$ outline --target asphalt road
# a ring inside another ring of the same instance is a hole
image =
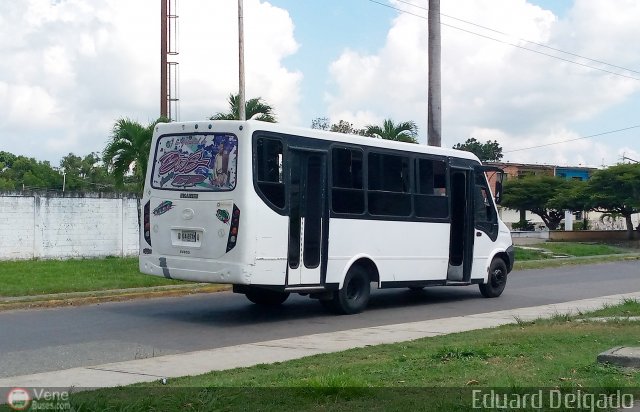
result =
[[[636,291],[640,291],[640,262],[631,261],[604,264],[512,272],[504,294],[498,299],[484,299],[476,286],[429,288],[417,293],[403,289],[373,290],[369,308],[364,313],[350,316],[338,316],[327,313],[319,303],[308,298],[294,295],[280,308],[266,309],[253,305],[243,296],[228,292],[181,297],[98,304],[78,307],[0,312],[0,377],[6,377],[164,355],[317,333],[456,316],[547,304]]]

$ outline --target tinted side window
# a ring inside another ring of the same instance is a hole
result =
[[[275,206],[279,208],[284,208],[285,204],[285,187],[283,179],[283,145],[280,140],[264,138],[258,138],[256,144],[256,176],[258,188],[266,198]]]
[[[332,153],[332,210],[337,213],[341,213],[360,214],[364,213],[363,167],[363,156],[361,150],[342,148],[333,148]]]
[[[415,212],[417,217],[430,218],[447,218],[449,214],[446,179],[446,165],[444,161],[431,159],[416,159],[416,185],[417,189],[414,198]]]
[[[411,216],[411,192],[410,163],[408,157],[373,152],[368,154],[368,205],[369,213],[373,215],[396,216]]]
[[[492,223],[496,221],[496,214],[491,199],[491,195],[485,177],[483,173],[476,173],[474,195],[474,213],[477,226],[486,223]]]

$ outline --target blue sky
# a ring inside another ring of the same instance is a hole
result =
[[[303,72],[305,76],[301,90],[305,104],[301,109],[303,118],[310,119],[320,116],[328,116],[328,112],[317,109],[323,107],[323,93],[333,86],[326,66],[318,65],[317,61],[331,61],[337,59],[344,49],[348,48],[364,53],[374,53],[383,43],[394,18],[399,14],[396,10],[365,0],[342,1],[338,0],[307,0],[302,7],[301,2],[293,0],[273,0],[272,4],[288,10],[295,24],[295,35],[300,44],[298,52],[284,61],[287,65]],[[597,115],[571,124],[580,137],[623,128],[640,124],[636,119],[639,100],[637,96],[631,102],[611,106]],[[530,3],[550,11],[559,19],[565,18],[573,6],[573,0],[531,0]],[[638,128],[609,135],[602,139],[623,143],[631,142],[640,133]],[[392,6],[420,14],[426,14],[422,10],[409,7],[405,4],[396,4]],[[541,57],[548,60],[548,64],[558,64],[551,58]],[[635,153],[626,153],[627,156],[635,156]],[[637,150],[637,146],[631,144],[632,148]],[[591,164],[597,164],[592,157]],[[612,162],[610,158],[602,161]]]
[[[115,120],[123,116],[145,123],[158,117],[158,4],[115,0],[25,0],[0,4],[0,149],[51,161],[55,166],[66,153],[84,154],[103,149]],[[344,119],[360,127],[390,118],[397,121],[415,120],[420,129],[419,141],[426,142],[426,21],[367,0],[244,0],[248,97],[260,96],[275,107],[280,122],[308,128],[315,117],[329,117],[333,123]],[[637,108],[640,104],[640,81],[604,73],[527,51],[445,26],[443,30],[443,146],[450,146],[471,137],[483,140],[499,140],[508,161],[573,165],[615,164],[623,154],[640,161],[639,128],[532,150],[516,151],[522,148],[545,145],[640,124]],[[637,71],[624,74],[640,78],[640,49],[633,46],[640,37],[640,1],[627,0],[441,0],[442,13],[506,33],[499,34],[443,16],[443,23],[550,54],[557,53],[521,40],[528,40]],[[226,109],[226,97],[237,90],[237,5],[235,1],[179,0],[180,120],[199,120]],[[375,0],[424,16],[427,0],[410,0],[417,8],[406,4],[408,0]],[[614,71],[620,70],[565,54],[564,58]]]

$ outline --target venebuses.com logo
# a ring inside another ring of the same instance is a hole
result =
[[[14,388],[8,392],[7,397],[7,403],[10,408],[17,411],[22,411],[26,410],[30,407],[32,399],[30,394],[27,390],[20,388]]]

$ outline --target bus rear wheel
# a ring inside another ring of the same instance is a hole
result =
[[[260,305],[267,306],[276,306],[280,305],[286,301],[290,294],[285,292],[280,292],[267,289],[259,288],[249,288],[245,293],[246,297],[253,303]]]
[[[338,314],[354,314],[362,312],[366,307],[368,303],[370,295],[370,278],[366,270],[359,266],[354,266],[349,269],[345,278],[344,283],[342,288],[334,292],[331,300],[322,300],[321,303],[326,307]]]
[[[506,265],[502,259],[497,258],[492,261],[489,271],[488,280],[486,284],[480,284],[479,287],[482,295],[487,298],[492,298],[499,297],[502,293],[506,285],[507,277],[507,269]]]

